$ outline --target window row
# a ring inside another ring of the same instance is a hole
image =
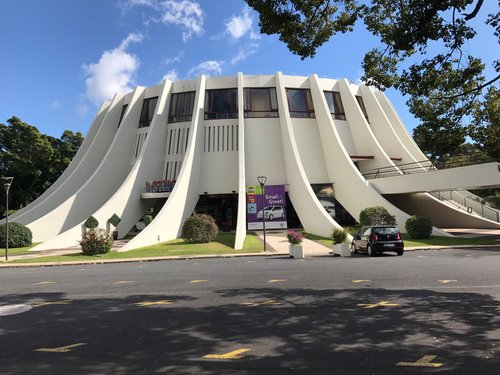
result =
[[[272,88],[244,88],[244,118],[279,118],[276,89]],[[218,119],[233,119],[238,117],[238,109],[237,88],[225,89],[207,90],[205,98],[205,112],[204,116],[205,120]],[[286,93],[290,116],[294,118],[314,118],[315,114],[310,89],[301,89],[287,88]],[[171,96],[168,122],[171,123],[191,121],[195,102],[195,91],[176,93]],[[347,120],[339,91],[324,91],[325,98],[333,119]],[[144,99],[140,118],[139,127],[145,127],[150,126],[156,107],[158,97]],[[361,96],[356,96],[356,100],[366,119],[369,123],[368,115]],[[126,110],[126,106],[123,106],[120,122]]]

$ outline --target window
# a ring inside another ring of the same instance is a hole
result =
[[[124,105],[123,105],[119,121],[118,125],[118,129],[120,126],[127,109],[128,105],[126,104]]]
[[[237,93],[237,89],[232,89],[207,90],[206,94],[205,103],[205,119],[224,119],[237,118],[238,112]]]
[[[278,111],[276,95],[276,88],[244,88],[244,117],[248,118],[267,117],[278,117]]]
[[[191,121],[192,117],[195,95],[195,91],[192,92],[176,93],[172,95],[170,105],[169,115],[168,122],[171,123],[180,122]]]
[[[291,117],[300,118],[315,118],[313,103],[309,89],[286,89],[289,108],[290,114]]]
[[[367,122],[370,123],[369,118],[367,113],[366,108],[364,104],[363,99],[361,96],[355,95],[356,99],[362,111]]]
[[[332,118],[342,120],[346,120],[345,113],[340,94],[339,92],[335,92],[325,91],[324,93]]]
[[[154,97],[150,98],[144,99],[139,123],[139,128],[145,127],[149,127],[154,115],[158,97]]]

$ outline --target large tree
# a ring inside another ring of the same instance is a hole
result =
[[[362,63],[364,71],[363,81],[382,90],[393,87],[409,97],[408,103],[410,110],[422,122],[415,130],[415,136],[421,147],[433,157],[456,152],[469,136],[478,147],[497,159],[499,146],[498,90],[496,86],[500,77],[500,61],[493,62],[494,77],[484,77],[485,66],[479,57],[468,54],[467,47],[477,35],[471,24],[472,20],[481,16],[492,29],[492,33],[498,40],[500,36],[500,13],[484,15],[480,12],[484,0],[374,0],[370,2],[359,0],[245,0],[260,14],[260,31],[267,34],[277,34],[290,50],[304,59],[315,57],[316,49],[336,34],[352,31],[362,21],[369,32],[380,38],[381,46],[367,52]]]
[[[43,134],[34,126],[27,124],[15,116],[7,120],[7,124],[0,124],[0,175],[14,177],[14,181],[9,193],[9,207],[14,209],[29,203],[41,194],[58,178],[68,165],[84,139],[80,132],[74,133],[70,131],[65,131],[60,139]],[[3,215],[5,207],[4,198],[0,202],[0,215]]]

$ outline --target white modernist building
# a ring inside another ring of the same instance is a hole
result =
[[[267,176],[267,186],[282,186],[284,193],[279,205],[265,208],[276,212],[290,226],[302,226],[309,232],[330,237],[332,228],[357,218],[363,208],[382,205],[395,217],[402,231],[409,215],[420,214],[430,218],[435,226],[434,233],[444,235],[443,227],[500,228],[498,211],[482,207],[473,209],[483,213],[483,218],[448,201],[475,202],[466,189],[500,185],[499,162],[444,170],[434,169],[407,132],[390,102],[383,93],[366,86],[353,85],[346,80],[282,75],[239,75],[228,77],[206,77],[174,82],[167,80],[157,86],[136,88],[133,92],[115,97],[100,108],[79,151],[63,175],[38,199],[12,216],[10,220],[27,225],[33,231],[33,240],[40,243],[35,250],[75,246],[81,238],[83,222],[92,215],[104,226],[115,213],[121,220],[116,229],[120,238],[126,235],[148,210],[154,209],[154,220],[123,247],[123,251],[173,239],[180,236],[183,223],[194,212],[210,213],[223,228],[236,230],[235,248],[241,248],[249,225],[249,188],[258,185],[257,176]]]

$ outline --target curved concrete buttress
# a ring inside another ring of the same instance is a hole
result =
[[[202,127],[204,115],[205,87],[206,80],[205,76],[199,76],[196,98],[194,106],[188,143],[182,166],[174,187],[169,197],[163,207],[151,223],[135,237],[124,246],[120,251],[125,251],[175,239],[179,237],[185,220],[191,215],[195,207],[199,197],[199,190],[201,161],[203,150],[203,134]]]
[[[98,165],[101,159],[95,157],[96,152],[99,155],[97,144],[100,142],[110,144],[114,133],[111,129],[103,129],[102,124],[105,117],[116,102],[110,102],[105,102],[98,112],[87,135],[74,158],[68,167],[55,183],[49,187],[49,189],[33,202],[11,217],[13,221],[27,225],[48,213],[55,208],[78,190],[83,183],[88,179]],[[95,139],[101,134],[102,140]],[[104,149],[100,156],[104,155]],[[118,96],[114,98],[118,101]]]
[[[118,229],[119,233],[126,234],[130,229],[144,214],[152,202],[140,199],[146,181],[153,176],[160,177],[163,160],[161,151],[164,147],[167,129],[168,107],[167,100],[171,86],[171,81],[165,81],[162,88],[151,124],[147,130],[147,137],[132,169],[121,186],[105,204],[92,214],[100,223],[99,227],[104,228],[113,214],[117,214],[121,219]],[[72,227],[48,242],[47,246],[51,248],[60,248],[72,246],[81,239],[83,221]]]
[[[84,221],[110,198],[119,188],[128,174],[130,151],[133,147],[142,108],[142,101],[145,89],[141,87],[137,87],[132,96],[126,114],[122,120],[120,127],[116,130],[122,110],[121,106],[115,106],[107,115],[103,122],[102,128],[112,127],[116,133],[111,144],[102,144],[101,147],[106,147],[106,152],[100,164],[87,181],[70,197],[49,213],[29,225],[34,233],[39,233],[39,237],[32,240],[37,241],[46,241],[31,250],[41,250],[65,247],[57,243],[49,241],[61,233]],[[51,222],[51,226],[47,227],[46,222]],[[104,222],[99,224],[103,226]]]
[[[382,197],[365,179],[352,161],[343,144],[336,127],[336,122],[341,120],[333,120],[324,97],[323,90],[315,74],[310,78],[311,86],[311,92],[315,106],[315,111],[323,145],[323,149],[327,165],[327,169],[330,180],[334,185],[335,197],[350,214],[355,218],[359,218],[359,214],[364,208],[374,206],[383,206],[388,210],[390,214],[395,216],[401,231],[405,229],[405,222],[410,216]],[[346,82],[341,93],[344,104],[344,96],[353,95],[346,91]],[[354,97],[352,97],[351,103],[356,105]],[[363,134],[366,138],[371,132]],[[350,119],[350,124],[357,120]],[[360,110],[360,115],[364,117]]]
[[[234,248],[237,249],[242,249],[246,235],[247,220],[246,219],[246,180],[245,157],[245,137],[244,114],[243,74],[238,72],[238,120],[239,124],[238,129],[239,129],[238,136],[238,175],[238,208],[236,232]]]
[[[300,156],[295,137],[287,102],[285,78],[280,71],[275,75],[277,96],[279,106],[279,112],[283,149],[285,156],[285,165],[287,180],[289,184],[288,189],[288,195],[297,213],[304,228],[307,232],[326,237],[331,237],[332,229],[339,226],[325,210],[317,198],[308,179],[301,161]],[[310,122],[315,122],[313,118]]]

